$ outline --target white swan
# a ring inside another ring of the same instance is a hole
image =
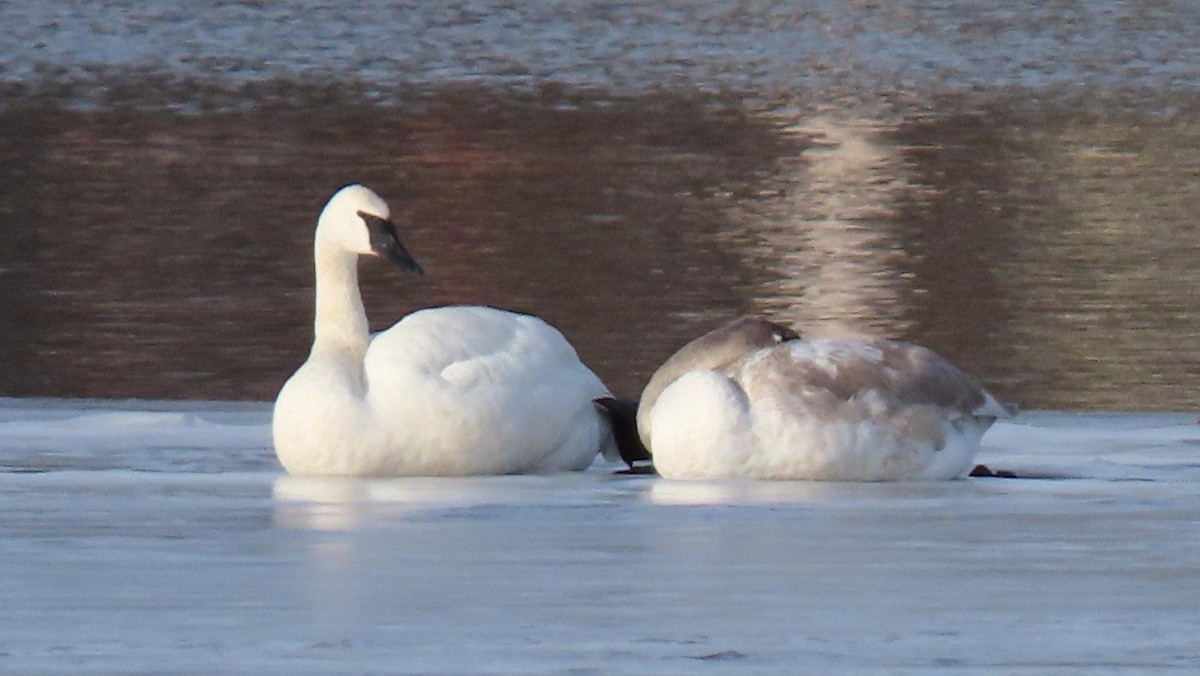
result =
[[[872,481],[958,478],[970,469],[982,436],[997,418],[1014,413],[949,362],[925,347],[887,340],[847,338],[802,339],[792,330],[752,316],[726,324],[686,345],[662,365],[645,387],[637,415],[638,430],[658,473],[665,478],[742,478]]]
[[[366,187],[351,184],[335,194],[322,211],[317,224],[314,249],[316,277],[315,336],[309,358],[284,385],[275,402],[272,429],[277,457],[290,474],[373,476],[503,474],[585,469],[601,451],[610,456],[616,452],[608,419],[592,401],[609,395],[600,379],[580,362],[573,348],[556,329],[537,318],[486,307],[448,307],[416,311],[374,338],[370,337],[357,279],[357,257],[378,254],[420,274],[420,267],[399,242],[386,202]]]

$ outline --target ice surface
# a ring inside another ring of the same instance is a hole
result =
[[[460,83],[532,88],[551,83],[624,92],[652,91],[663,86],[695,87],[703,91],[745,91],[769,100],[773,93],[825,87],[876,88],[934,86],[938,88],[1070,85],[1128,86],[1158,90],[1195,87],[1200,78],[1200,49],[1187,27],[1200,23],[1200,7],[1194,3],[1133,3],[1122,0],[1096,0],[1086,3],[1019,3],[990,0],[865,2],[814,0],[801,4],[758,1],[678,0],[650,3],[573,0],[515,3],[499,0],[464,0],[449,3],[321,2],[310,0],[200,4],[169,0],[147,0],[136,3],[0,3],[0,81],[33,85],[90,79],[107,73],[157,73],[239,86],[265,80],[359,82],[382,88]]]
[[[980,671],[999,673],[1192,671],[1200,665],[1200,430],[1193,415],[1028,413],[989,432],[980,462],[1039,478],[904,484],[676,482],[611,474],[611,467],[562,476],[353,481],[285,477],[269,452],[269,406],[243,404],[0,400],[0,673],[778,673]]]

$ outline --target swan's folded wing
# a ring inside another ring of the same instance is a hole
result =
[[[509,315],[514,318],[499,330],[493,332],[489,340],[479,341],[448,356],[440,371],[440,377],[450,385],[466,388],[502,383],[509,387],[523,385],[529,388],[549,388],[560,391],[573,391],[571,384],[584,378],[602,390],[603,386],[595,376],[581,364],[574,349],[558,331],[540,319],[522,315]],[[600,396],[603,392],[597,391],[594,396]]]
[[[580,362],[574,349],[556,329],[538,318],[484,307],[458,306],[414,313],[375,338],[368,349],[365,362],[368,387],[386,396],[405,397],[408,383],[421,383],[420,390],[428,394],[436,392],[460,402],[477,402],[487,406],[515,398],[531,402],[568,398],[571,407],[592,409],[591,399],[609,394],[600,379]],[[458,399],[470,390],[475,392],[467,399]]]
[[[903,342],[875,341],[876,347],[880,350],[882,366],[894,384],[894,392],[901,402],[913,404],[933,404],[966,416],[993,418],[1009,417],[1015,413],[1015,407],[999,402],[973,378],[950,362],[928,348]]]
[[[744,367],[761,375],[768,374],[775,382],[770,385],[813,396],[818,393],[837,401],[849,401],[871,394],[902,405],[935,405],[951,416],[1006,417],[1012,414],[1012,410],[996,400],[968,375],[939,355],[926,348],[908,343],[880,340],[817,339],[791,342],[759,353]]]

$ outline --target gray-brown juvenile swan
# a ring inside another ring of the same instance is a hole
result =
[[[1012,407],[1002,404],[959,369],[927,348],[902,342],[865,338],[803,338],[788,328],[754,317],[744,317],[729,323],[685,345],[659,368],[644,390],[637,416],[638,430],[658,473],[665,478],[742,478],[871,481],[958,478],[970,470],[982,436],[997,418],[1012,416]]]

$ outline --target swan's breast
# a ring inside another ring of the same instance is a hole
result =
[[[693,370],[681,376],[662,391],[649,414],[651,422],[649,438],[655,469],[664,477],[698,477],[721,476],[731,467],[740,467],[759,450],[754,438],[749,415],[752,405],[742,387],[730,377],[713,370]]]

